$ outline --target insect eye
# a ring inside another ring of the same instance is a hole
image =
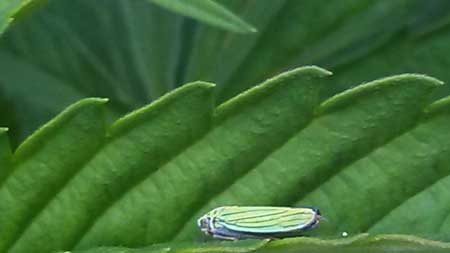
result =
[[[202,220],[202,226],[206,228],[210,226],[209,225],[211,219],[212,218],[208,217]]]
[[[208,219],[210,218],[206,217],[201,217],[198,221],[198,225],[200,228],[204,228],[207,227],[208,223]]]

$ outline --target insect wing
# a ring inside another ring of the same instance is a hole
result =
[[[316,221],[316,214],[311,208],[297,208],[275,207],[222,207],[216,221],[218,225],[224,227],[229,230],[243,233],[266,234],[274,234],[295,232],[307,228]]]

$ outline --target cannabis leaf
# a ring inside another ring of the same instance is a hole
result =
[[[322,101],[331,73],[318,67],[302,67],[279,75],[215,107],[212,84],[201,82],[187,84],[164,96],[153,103],[127,115],[111,124],[105,120],[105,99],[90,98],[77,102],[32,135],[12,155],[6,141],[5,129],[0,132],[0,162],[2,166],[0,194],[0,226],[3,232],[0,241],[0,252],[50,252],[56,250],[81,250],[99,246],[143,247],[164,242],[176,247],[201,237],[195,222],[197,217],[212,208],[221,205],[313,205],[319,207],[329,221],[310,234],[316,236],[340,236],[342,232],[353,234],[368,232],[372,234],[397,233],[413,234],[436,239],[448,240],[448,207],[447,203],[450,166],[449,97],[429,104],[429,95],[443,83],[425,75],[407,74],[390,77],[364,84]],[[386,245],[403,245],[404,237],[380,235],[369,240],[375,242],[387,240]],[[299,239],[299,245],[307,244],[307,239]],[[412,239],[412,245],[421,240]]]

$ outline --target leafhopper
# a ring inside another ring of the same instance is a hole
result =
[[[321,216],[320,211],[316,208],[305,208],[258,206],[225,206],[216,208],[199,218],[197,222],[201,231],[216,238],[230,240],[235,240],[251,238],[282,238],[302,235],[306,231],[316,227],[319,223]]]

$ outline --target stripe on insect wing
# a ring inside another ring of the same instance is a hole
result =
[[[241,223],[252,223],[259,222],[268,221],[276,219],[285,219],[289,217],[296,216],[301,217],[305,214],[295,213],[288,213],[284,212],[279,215],[264,215],[251,217],[247,218],[232,220],[227,220],[231,222],[234,221],[238,221]]]
[[[288,219],[276,219],[260,221],[250,222],[238,222],[237,224],[239,224],[251,227],[253,226],[257,226],[259,224],[275,225],[278,224],[286,224],[295,223],[297,224],[302,222],[306,220],[310,220],[311,219],[306,219],[303,217],[294,217],[296,218]],[[236,223],[232,223],[235,224],[236,224]]]
[[[229,207],[231,208],[225,208],[222,212],[221,214],[225,216],[236,215],[242,214],[245,213],[255,213],[264,212],[262,213],[271,212],[275,212],[286,211],[285,209],[279,208],[267,208],[245,207],[239,208],[233,207]]]
[[[238,224],[235,225],[229,224],[225,226],[232,231],[237,231],[247,233],[277,233],[281,232],[294,231],[298,229],[298,226],[291,226],[285,227],[280,225],[270,226],[265,225],[256,227],[242,226]]]
[[[247,223],[233,223],[232,225],[241,227],[256,228],[268,227],[279,226],[284,228],[293,227],[297,227],[301,225],[302,223],[306,223],[310,221],[308,220],[299,219],[295,218],[297,219],[288,220],[284,221],[276,220],[264,222],[254,223],[251,224]]]
[[[276,218],[268,220],[269,219],[263,220],[257,220],[251,221],[245,222],[247,221],[241,222],[234,222],[229,224],[238,224],[244,226],[251,227],[255,227],[259,226],[263,224],[268,225],[272,225],[281,224],[281,223],[285,224],[292,221],[296,221],[298,222],[304,219],[300,219],[297,217],[295,217],[291,219],[276,219]]]
[[[227,221],[231,222],[238,221],[242,221],[248,219],[253,219],[263,217],[271,217],[282,214],[286,213],[286,210],[282,210],[284,211],[271,212],[273,213],[262,212],[256,213],[257,212],[246,211],[251,215],[247,216],[244,216],[238,215],[238,217],[234,218],[227,219]],[[261,213],[263,214],[260,214]]]
[[[291,218],[295,219],[304,220],[305,218],[305,213],[303,212],[294,212],[286,210],[282,212],[265,214],[258,214],[252,213],[254,214],[250,216],[246,216],[242,217],[242,216],[230,219],[225,219],[222,221],[229,223],[233,223],[248,224],[265,222],[270,221],[284,221]],[[307,216],[311,216],[311,214],[306,212]]]
[[[286,225],[278,223],[274,224],[263,224],[251,226],[249,226],[238,224],[233,224],[233,226],[244,228],[250,228],[255,229],[260,228],[277,227],[288,228],[292,227],[294,228],[299,227],[298,221],[297,223]]]
[[[236,221],[231,223],[226,221],[221,222],[224,226],[231,230],[238,231],[256,233],[277,233],[290,231],[294,231],[306,226],[312,222],[314,218],[314,214],[310,212],[288,212],[284,214],[270,217],[270,219],[265,218],[263,222],[261,219],[257,219],[253,220],[255,222],[250,222],[251,220],[240,221]]]

